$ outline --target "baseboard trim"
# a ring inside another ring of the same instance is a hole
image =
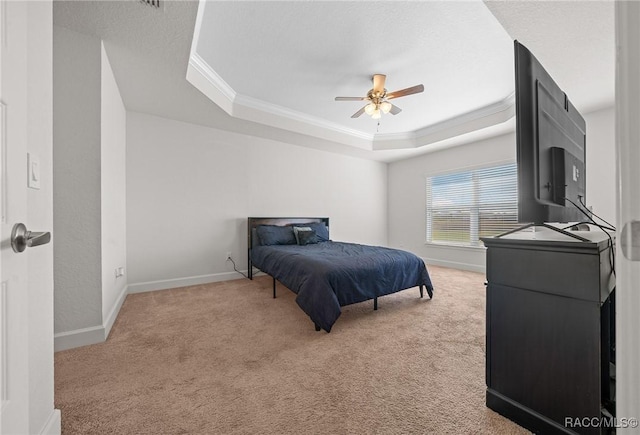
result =
[[[53,409],[39,434],[44,435],[61,435],[61,413],[59,409]]]
[[[118,297],[106,320],[102,325],[58,333],[54,335],[54,351],[56,352],[93,344],[102,343],[106,340],[118,315],[123,303],[128,293],[128,286],[125,286]]]
[[[244,277],[237,272],[228,272],[196,276],[154,281],[144,282],[132,284],[128,285],[128,294],[168,289],[196,285],[232,280]],[[246,274],[246,271],[241,271]]]
[[[60,351],[88,345],[100,343],[105,341],[105,329],[103,325],[91,327],[54,334],[54,351],[56,352]]]
[[[106,322],[104,322],[104,335],[106,341],[111,331],[112,327],[116,320],[123,303],[128,293],[128,287],[129,286],[125,285],[122,290],[115,303],[112,309],[107,317]]]
[[[432,265],[446,267],[463,270],[482,273],[486,273],[486,269],[485,265],[479,265],[442,260],[430,258],[422,257],[422,258],[428,266],[430,264]]]

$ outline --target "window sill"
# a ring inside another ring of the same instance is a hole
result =
[[[486,250],[486,246],[480,246],[458,245],[440,243],[425,242],[425,246],[432,247],[450,249],[473,251]]]

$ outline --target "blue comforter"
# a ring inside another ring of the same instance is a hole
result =
[[[341,306],[356,303],[421,285],[425,285],[431,295],[433,288],[426,267],[422,259],[411,253],[405,251],[381,247],[329,241],[305,246],[291,245],[258,246],[251,249],[251,258],[254,266],[273,277],[297,294],[296,302],[315,324],[328,332],[341,313]]]

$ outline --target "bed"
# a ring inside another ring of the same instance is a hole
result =
[[[248,222],[248,277],[253,280],[253,267],[273,277],[273,297],[276,298],[276,279],[296,294],[296,302],[314,323],[317,331],[321,329],[330,332],[333,325],[340,315],[342,306],[373,299],[376,311],[378,297],[419,286],[421,299],[425,288],[431,299],[433,295],[433,287],[423,260],[409,252],[389,248],[331,241],[329,237],[329,218],[263,218],[249,217]]]

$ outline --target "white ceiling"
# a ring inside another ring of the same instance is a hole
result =
[[[228,2],[208,2],[202,10],[200,29],[194,39],[197,54],[239,97],[255,99],[266,105],[292,111],[304,117],[347,130],[354,130],[370,140],[375,133],[403,133],[420,129],[505,100],[513,93],[513,42],[481,0],[460,2]],[[361,102],[335,102],[334,96],[364,96],[371,87],[373,73],[387,74],[386,89],[392,91],[424,83],[425,92],[393,101],[404,111],[397,115],[383,116],[379,122],[365,115],[353,120],[351,115],[365,105]]]
[[[136,1],[54,1],[54,23],[103,39],[126,109],[376,160],[389,161],[512,130],[513,100],[512,38],[524,43],[537,57],[583,113],[614,104],[614,29],[613,2],[582,1],[552,2],[501,1],[347,2],[285,2],[213,1],[201,6],[191,1],[166,1],[159,11]],[[394,100],[404,111],[397,116],[383,115],[379,125],[366,115],[353,121],[349,116],[362,106],[359,102],[334,102],[334,96],[363,96],[371,86],[370,76],[375,73],[387,74],[386,88],[390,91],[423,83],[426,92]]]

